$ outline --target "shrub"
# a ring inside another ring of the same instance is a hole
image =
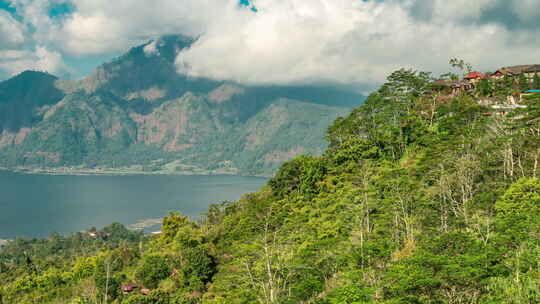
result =
[[[141,264],[136,271],[135,275],[136,279],[142,283],[145,287],[153,289],[157,287],[160,281],[170,276],[171,272],[170,263],[166,257],[157,255],[149,255],[144,258]]]

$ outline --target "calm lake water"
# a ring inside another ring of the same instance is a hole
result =
[[[85,230],[93,226],[102,227],[113,222],[118,222],[128,225],[146,219],[163,217],[170,211],[177,211],[195,218],[207,210],[209,204],[239,199],[242,194],[257,191],[267,180],[263,178],[228,176],[139,175],[127,176],[73,176],[29,175],[0,171],[0,239],[10,239],[18,236],[35,237],[44,237],[53,232],[66,233]]]

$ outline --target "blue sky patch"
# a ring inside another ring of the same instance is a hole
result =
[[[9,2],[5,0],[0,0],[0,10],[3,10],[9,12],[13,18],[19,21],[22,21],[22,17],[18,15],[15,8],[11,6]]]
[[[250,0],[240,0],[240,5],[247,6],[247,7],[251,7],[251,10],[255,12],[257,11],[256,7],[252,4]]]
[[[49,7],[49,15],[52,17],[56,17],[61,18],[66,16],[70,14],[75,11],[75,7],[73,4],[69,3],[65,2],[67,3],[54,4]]]
[[[3,0],[0,0],[0,9],[5,10],[13,14],[14,12],[15,14],[15,9],[12,7],[10,5],[7,1]]]

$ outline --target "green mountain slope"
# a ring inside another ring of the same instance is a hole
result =
[[[65,237],[53,235],[47,240],[15,240],[0,251],[0,293],[3,303],[114,303],[128,304],[227,303],[316,303],[320,304],[365,303],[540,303],[540,180],[538,174],[540,111],[540,95],[527,96],[519,108],[507,115],[498,115],[497,107],[481,106],[475,96],[479,91],[451,96],[432,89],[426,74],[402,70],[391,75],[388,82],[349,115],[334,122],[327,135],[330,145],[321,157],[301,156],[284,164],[266,186],[255,193],[246,195],[239,201],[213,205],[198,223],[173,212],[163,219],[162,234],[147,236],[128,232],[119,224],[109,226],[96,239],[82,232]],[[268,116],[282,111],[279,107],[268,109]],[[281,128],[277,126],[267,131],[269,136]],[[133,292],[121,290],[135,285]]]
[[[59,167],[62,171],[109,172],[113,169],[125,172],[149,172],[217,173],[269,175],[283,162],[300,153],[321,153],[326,145],[320,138],[331,121],[339,115],[345,114],[352,105],[361,103],[363,97],[350,91],[335,88],[315,87],[251,87],[205,79],[193,79],[177,73],[174,62],[177,51],[189,46],[192,41],[180,36],[168,36],[132,49],[124,55],[100,67],[86,79],[75,81],[58,80],[52,76],[36,72],[27,72],[0,84],[0,107],[5,110],[0,118],[0,126],[4,126],[0,135],[0,166],[30,170],[54,170]]]
[[[47,107],[58,102],[65,95],[53,85],[58,78],[45,73],[28,71],[20,74],[10,79],[0,83],[0,132],[4,130],[18,130],[23,127],[30,127],[35,121],[40,112],[44,111]]]

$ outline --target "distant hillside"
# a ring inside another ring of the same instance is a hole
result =
[[[234,83],[192,78],[177,73],[174,62],[177,51],[192,44],[193,40],[180,36],[168,36],[131,49],[124,55],[99,67],[88,77],[80,81],[58,80],[53,76],[38,72],[25,72],[0,84],[0,166],[31,170],[64,170],[92,172],[148,172],[216,173],[269,175],[283,162],[301,153],[319,155],[324,148],[323,134],[328,125],[338,116],[346,114],[352,106],[360,105],[364,97],[352,91],[329,86],[282,87],[252,87]]]
[[[38,72],[26,71],[6,81],[0,83],[0,131],[6,129],[14,131],[25,127],[29,127],[33,124],[40,111],[44,111],[47,107],[60,101],[64,96],[63,92],[56,88],[54,84],[57,78],[49,74]]]

